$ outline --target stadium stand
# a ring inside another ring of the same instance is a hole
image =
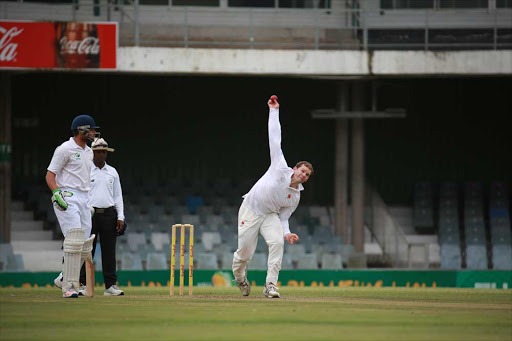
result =
[[[512,270],[512,242],[510,218],[510,213],[508,208],[510,207],[508,185],[503,182],[493,182],[490,187],[489,200],[490,232],[490,236],[492,243],[492,257],[493,269],[498,270]]]
[[[267,255],[264,253],[260,252],[256,252],[251,259],[248,264],[248,268],[254,270],[266,270],[267,268]]]
[[[424,247],[410,253],[411,261],[409,266],[418,266],[424,259],[425,248],[429,249],[427,253],[429,267],[453,270],[465,268],[479,270],[490,268],[500,270],[512,269],[512,255],[508,184],[494,181],[488,188],[488,218],[484,214],[487,210],[484,200],[485,192],[481,183],[474,182],[464,183],[464,190],[460,192],[458,182],[441,182],[438,186],[432,183],[422,182],[414,186],[413,207],[390,208],[393,217],[397,219],[407,237],[408,242],[413,244],[424,243]],[[160,195],[142,197],[140,193],[156,192],[155,187],[140,187],[138,196],[128,192],[125,198],[126,214],[130,227],[125,236],[118,238],[116,254],[121,269],[168,269],[170,256],[170,226],[174,223],[183,222],[192,223],[197,226],[194,238],[196,255],[205,254],[201,261],[196,260],[198,268],[230,269],[233,253],[237,247],[236,227],[238,206],[227,203],[237,200],[228,198],[225,186],[242,187],[232,181],[224,180],[207,190],[208,186],[203,183],[183,185],[173,180],[171,185],[161,185]],[[354,263],[354,247],[334,234],[333,207],[300,205],[290,220],[292,231],[300,235],[300,242],[293,245],[285,244],[282,269],[343,269]],[[55,242],[52,237],[59,236],[59,228],[47,194],[42,188],[37,186],[28,190],[25,202],[18,202],[13,214],[14,226],[18,226],[13,236],[23,236],[24,229],[38,238],[40,233],[44,233],[49,242]],[[185,205],[186,197],[183,193],[168,194],[162,192],[173,186],[190,190],[200,188],[206,193],[215,190],[226,194],[217,202],[197,204],[194,213],[189,205]],[[266,269],[267,245],[259,235],[255,256],[252,261],[251,269]],[[367,228],[365,250],[368,255],[385,256],[383,251]],[[1,246],[0,269],[12,271],[19,268],[12,257],[8,266],[7,257],[9,246]],[[424,234],[437,226],[437,238]],[[55,259],[61,259],[60,246],[52,246],[55,250]],[[101,265],[101,250],[97,249],[96,266]],[[38,214],[44,215],[45,221],[34,221]],[[239,193],[232,191],[230,195],[239,197]],[[437,187],[439,191],[438,202],[435,195]],[[23,207],[32,207],[28,212]],[[30,257],[24,251],[23,256]],[[32,269],[30,260],[28,269]],[[55,261],[58,267],[61,261]]]
[[[434,232],[434,220],[433,199],[433,195],[432,184],[428,182],[420,182],[415,184],[414,191],[414,197],[413,201],[414,209],[414,225],[417,232],[427,234]]]
[[[487,249],[486,232],[484,219],[482,185],[476,182],[469,182],[465,184],[464,195],[464,231],[466,251],[466,263],[467,269],[478,270],[483,270],[488,268]]]
[[[197,269],[219,269],[217,255],[213,253],[198,253],[200,254],[196,254],[194,258],[198,257],[197,258]],[[187,260],[186,263],[188,265]]]
[[[119,269],[122,270],[143,270],[142,260],[140,255],[136,253],[126,252],[124,252],[121,256],[120,260]]]

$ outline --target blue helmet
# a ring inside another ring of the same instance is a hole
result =
[[[72,131],[77,130],[81,130],[93,128],[93,129],[97,129],[99,128],[92,117],[88,115],[80,115],[76,117],[75,117],[71,125],[71,129]]]
[[[95,121],[94,120],[91,116],[87,115],[80,115],[76,117],[75,117],[71,125],[71,130],[73,131],[77,131],[81,134],[87,137],[88,140],[92,142],[95,139],[90,137],[88,133],[90,128],[91,129],[99,129],[100,127],[96,125]],[[95,137],[99,138],[100,135],[99,132],[95,132]]]

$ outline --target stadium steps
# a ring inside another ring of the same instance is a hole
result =
[[[437,234],[418,234],[415,229],[413,222],[413,208],[406,206],[389,206],[389,210],[394,219],[400,226],[406,237],[408,243],[417,245],[411,245],[410,259],[412,268],[420,268],[425,267],[425,247],[428,248],[428,261],[429,267],[439,267],[440,261],[440,248]],[[423,244],[427,246],[421,246],[420,244]]]
[[[62,249],[61,251],[62,242],[53,240],[53,232],[44,230],[44,222],[33,220],[33,212],[24,210],[24,203],[20,201],[13,201],[11,207],[11,243],[13,247],[13,253],[22,255],[24,267],[25,271],[60,271],[62,266]]]
[[[22,255],[25,269],[25,271],[62,271],[62,241],[49,241],[25,240],[23,241],[12,241],[11,244],[12,244],[14,253]]]

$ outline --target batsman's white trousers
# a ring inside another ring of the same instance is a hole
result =
[[[235,279],[240,282],[245,278],[246,274],[247,263],[252,257],[256,249],[259,234],[260,232],[269,247],[268,268],[266,282],[277,283],[282,261],[284,246],[283,230],[278,215],[274,213],[263,215],[257,215],[246,206],[242,204],[239,211],[238,220],[238,249],[235,251],[232,268]]]
[[[91,209],[88,205],[88,193],[73,189],[65,188],[61,188],[62,191],[68,191],[73,193],[73,196],[64,198],[68,205],[67,211],[60,211],[54,207],[54,210],[64,237],[66,236],[68,231],[73,228],[80,228],[84,230],[86,239],[90,236],[92,227]]]

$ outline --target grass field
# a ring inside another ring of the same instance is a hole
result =
[[[401,288],[371,288],[281,287],[282,299],[268,299],[261,296],[262,287],[253,287],[250,297],[242,298],[236,288],[200,287],[194,288],[194,297],[169,297],[167,288],[130,287],[126,291],[127,295],[120,297],[102,297],[103,291],[97,288],[97,296],[93,298],[63,299],[56,288],[0,288],[0,340],[202,340],[490,340],[512,340],[512,291],[487,289]]]

